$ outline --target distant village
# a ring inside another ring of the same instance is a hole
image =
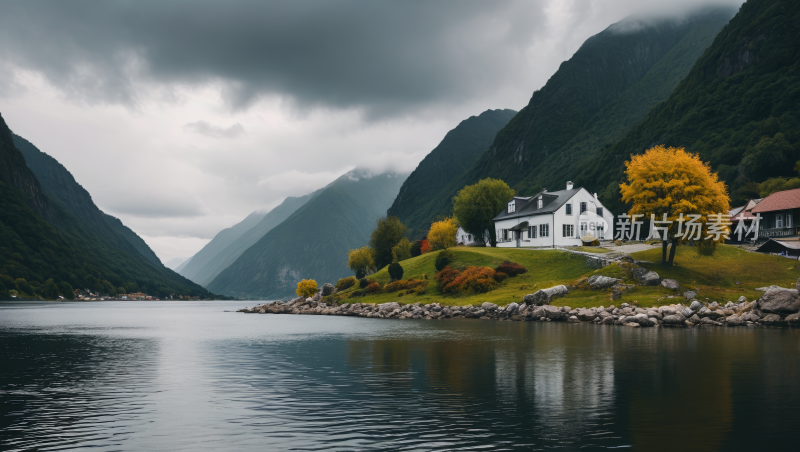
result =
[[[103,295],[86,290],[76,289],[75,292],[75,300],[86,301],[110,301],[145,300],[160,301],[162,299],[145,293],[139,292],[124,294],[116,294],[115,296]],[[181,295],[177,296],[171,295],[163,298],[165,300],[171,300],[175,299],[184,300],[201,300],[201,298]],[[63,299],[63,297],[58,298]]]

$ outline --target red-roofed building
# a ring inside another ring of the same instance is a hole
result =
[[[760,214],[762,218],[759,229],[759,238],[786,237],[793,237],[798,236],[798,227],[796,226],[800,221],[800,189],[793,189],[774,193],[764,198],[751,210],[750,215]]]

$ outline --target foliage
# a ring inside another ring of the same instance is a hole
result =
[[[701,161],[698,155],[688,153],[682,148],[669,148],[658,145],[639,155],[632,156],[631,160],[625,163],[628,182],[620,185],[622,200],[631,205],[630,214],[654,215],[660,221],[664,216],[673,222],[669,230],[669,237],[673,242],[669,261],[666,255],[666,244],[662,254],[662,262],[672,262],[677,241],[676,237],[678,224],[673,221],[678,219],[680,214],[700,214],[702,223],[707,222],[709,214],[726,213],[729,209],[729,199],[725,183],[720,181],[717,174],[712,172],[709,165]]]
[[[420,252],[421,254],[425,254],[431,251],[430,243],[426,240],[428,239],[423,239],[420,243]]]
[[[408,259],[412,257],[412,245],[410,241],[404,236],[392,249],[392,255],[393,259],[392,262],[399,262]]]
[[[372,294],[380,292],[381,288],[378,282],[371,282],[364,290],[367,294]]]
[[[390,276],[394,281],[399,280],[401,280],[403,276],[403,268],[400,264],[395,262],[395,263],[390,264],[388,267],[388,271]]]
[[[407,178],[387,214],[399,217],[411,230],[411,237],[417,239],[423,236],[434,219],[440,215],[448,215],[452,208],[452,197],[456,190],[465,184],[456,185],[454,189],[449,188],[456,179],[469,170],[478,157],[489,147],[496,134],[518,112],[507,110],[490,110],[464,120],[456,127],[447,133],[443,140],[421,161],[414,172]]]
[[[412,245],[411,246],[410,251],[411,257],[416,257],[421,255],[422,254],[421,249],[422,244],[421,241],[415,241],[410,244]]]
[[[365,278],[361,278],[359,281],[359,287],[362,289],[366,288],[370,283],[371,281]]]
[[[460,190],[454,199],[454,215],[463,229],[468,233],[473,235],[478,242],[484,240],[486,230],[490,231],[490,243],[493,247],[496,243],[496,235],[493,224],[492,219],[503,210],[508,202],[514,195],[514,191],[503,181],[498,179],[486,178],[473,185],[469,185]]]
[[[358,281],[354,276],[350,276],[350,277],[339,279],[335,287],[338,291],[342,291],[347,289],[355,285]]]
[[[389,293],[401,291],[411,292],[415,292],[424,291],[427,287],[429,281],[425,280],[411,279],[404,280],[400,280],[394,281],[384,286],[384,291]]]
[[[502,272],[496,271],[494,276],[494,280],[499,283],[500,283],[507,278],[508,278],[509,274],[508,276],[507,274]]]
[[[437,256],[435,262],[435,267],[437,271],[440,271],[450,264],[454,258],[453,252],[449,250],[441,250]]]
[[[446,218],[446,219],[432,223],[428,236],[428,242],[433,250],[445,249],[456,246],[456,235],[458,228],[456,221],[452,218]]]
[[[758,196],[753,196],[752,198],[760,197],[763,198],[777,192],[800,188],[800,178],[793,178],[778,177],[774,178],[770,178],[759,184],[757,184],[758,190]]]
[[[310,297],[314,295],[318,290],[317,284],[315,280],[310,280],[302,279],[297,285],[296,294],[303,297]]]
[[[456,270],[449,266],[446,266],[435,275],[435,279],[439,283],[440,289],[448,285],[458,277],[460,273]]]
[[[378,218],[376,226],[370,236],[370,245],[373,250],[373,254],[376,268],[381,269],[392,262],[392,248],[398,244],[405,236],[407,228],[397,217],[392,216]]]
[[[467,267],[464,271],[460,272],[454,271],[446,275],[441,279],[444,281],[452,277],[455,272],[455,278],[441,287],[443,293],[450,294],[484,293],[489,291],[495,287],[495,280],[496,272],[492,269],[488,267]]]
[[[497,272],[501,272],[511,277],[526,273],[527,269],[523,266],[517,263],[506,260],[494,270]]]
[[[370,247],[366,246],[358,249],[353,249],[348,252],[348,267],[355,273],[356,277],[360,279],[369,274],[373,273],[376,269],[374,258],[374,252]]]

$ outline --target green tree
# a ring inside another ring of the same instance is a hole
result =
[[[374,259],[374,254],[373,249],[367,246],[358,249],[350,250],[348,254],[348,266],[355,274],[357,279],[362,279],[367,275],[376,271]]]
[[[465,231],[473,236],[478,242],[485,243],[485,231],[489,231],[490,246],[496,246],[496,236],[493,225],[492,219],[502,211],[516,193],[503,181],[498,179],[486,178],[473,185],[467,186],[460,190],[454,199],[454,215],[458,222]]]
[[[388,272],[390,276],[393,281],[401,280],[403,276],[404,272],[403,267],[399,263],[395,262],[388,266]]]
[[[404,236],[392,249],[392,255],[393,259],[392,262],[395,263],[408,259],[412,257],[412,245],[410,241]]]
[[[370,240],[370,245],[373,251],[376,269],[381,269],[392,262],[392,248],[398,244],[405,236],[407,228],[397,217],[393,216],[378,218],[375,230],[371,233]]]
[[[15,280],[15,284],[18,291],[23,294],[31,295],[33,294],[33,290],[32,289],[28,283],[24,278],[18,278]]]
[[[49,278],[40,289],[40,295],[48,299],[56,299],[58,296],[58,289],[53,279]]]
[[[58,285],[61,295],[70,300],[74,299],[74,290],[72,286],[67,282],[63,281],[58,284]]]

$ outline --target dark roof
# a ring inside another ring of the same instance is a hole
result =
[[[581,188],[580,187],[567,190],[563,190],[552,192],[547,192],[543,191],[528,199],[526,203],[520,207],[518,206],[513,213],[507,213],[507,207],[499,214],[493,218],[493,221],[536,215],[553,213],[562,206],[578,192]],[[537,208],[537,201],[540,195],[543,197],[543,207],[540,209]],[[521,197],[515,197],[516,200]]]
[[[752,211],[752,213],[767,212],[793,209],[800,208],[800,189],[793,189],[774,193],[763,199]]]
[[[794,241],[778,241],[770,238],[769,240],[760,246],[755,250],[758,252],[771,252],[794,251],[800,249],[800,242]]]

